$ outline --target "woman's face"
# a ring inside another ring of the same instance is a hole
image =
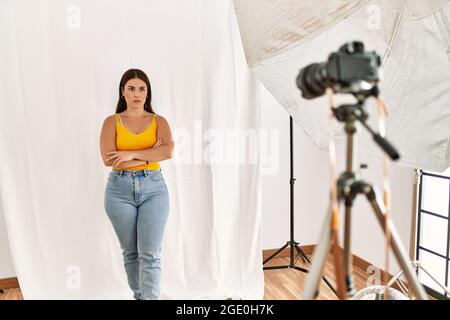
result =
[[[128,80],[122,90],[122,94],[127,104],[127,108],[136,109],[142,109],[147,97],[147,87],[145,82],[137,78]]]

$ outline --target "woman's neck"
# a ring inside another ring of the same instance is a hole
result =
[[[132,110],[128,108],[126,110],[122,112],[122,115],[129,117],[141,117],[151,114],[148,112],[144,109]]]

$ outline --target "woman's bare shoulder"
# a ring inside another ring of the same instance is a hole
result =
[[[105,118],[104,123],[105,126],[115,126],[116,121],[116,117],[114,113],[113,115],[110,115]]]
[[[157,123],[157,124],[160,123],[167,123],[167,122],[166,118],[159,114],[154,113],[156,114],[154,114],[155,120]]]

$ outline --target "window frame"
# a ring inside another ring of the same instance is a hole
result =
[[[447,176],[422,170],[419,170],[419,182],[417,214],[417,218],[415,250],[415,259],[420,261],[420,250],[421,250],[446,260],[445,263],[445,286],[449,288],[450,274],[449,276],[450,258],[450,176]],[[423,180],[424,176],[447,180],[449,184],[449,190],[448,195],[449,199],[448,204],[448,217],[424,209],[422,207],[423,187],[424,189]],[[421,236],[421,224],[423,215],[429,215],[447,220],[447,231],[446,256],[443,255],[421,245],[420,246]],[[424,286],[428,294],[439,299],[449,299],[450,297],[445,293],[443,294],[425,285]]]

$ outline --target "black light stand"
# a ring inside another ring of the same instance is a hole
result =
[[[306,273],[310,272],[306,269],[296,266],[296,261],[299,256],[302,258],[303,262],[311,263],[311,261],[299,246],[299,243],[294,240],[294,186],[295,182],[294,173],[294,158],[293,135],[293,119],[290,115],[290,240],[272,255],[263,261],[263,266],[263,270],[284,269],[294,269]],[[276,256],[286,248],[289,246],[290,248],[290,262],[288,265],[272,266],[264,266],[268,262]],[[331,290],[337,295],[337,291],[332,285],[327,278],[323,276],[322,278]],[[297,256],[295,256],[295,249],[297,252]]]

